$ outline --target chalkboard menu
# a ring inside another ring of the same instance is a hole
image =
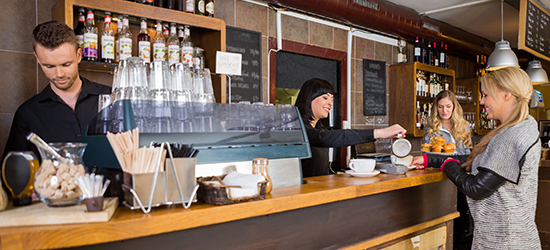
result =
[[[548,25],[550,22],[550,13],[541,6],[532,0],[521,0],[520,9],[520,19],[518,47],[546,60],[550,61],[550,26]]]
[[[261,87],[262,83],[261,74],[261,33],[253,31],[227,26],[226,29],[226,51],[229,52],[242,54],[242,71],[241,76],[231,76],[231,86],[229,86],[229,80],[228,83],[228,96],[229,94],[229,87],[231,87],[231,101],[233,102],[244,101],[256,102],[261,101]]]
[[[386,65],[384,61],[378,61],[363,59],[363,100],[364,106],[363,108],[365,116],[376,115],[387,115],[386,108]]]

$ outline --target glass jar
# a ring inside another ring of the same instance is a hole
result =
[[[34,184],[34,179],[39,167],[38,159],[32,151],[11,151],[5,156],[2,166],[2,177],[7,189],[11,193],[13,200],[13,205],[15,206],[32,205],[32,195]]]
[[[264,158],[256,158],[252,160],[252,174],[265,176],[263,177],[267,180],[266,189],[265,191],[267,195],[270,193],[273,187],[272,181],[269,175],[268,170],[268,159]]]
[[[69,143],[53,143],[47,144],[59,155],[54,155],[46,150],[38,147],[42,160],[40,168],[36,174],[35,181],[35,190],[38,197],[50,207],[60,207],[80,204],[82,197],[82,193],[76,182],[77,178],[85,174],[85,169],[82,162],[82,157],[87,145],[86,143]]]

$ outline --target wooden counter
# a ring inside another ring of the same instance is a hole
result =
[[[550,250],[550,160],[541,160],[540,162],[539,175],[538,188],[537,207],[535,221],[538,229],[542,247],[542,249],[546,250]]]
[[[355,178],[345,174],[305,178],[306,184],[275,189],[263,200],[222,206],[194,203],[189,210],[179,206],[155,208],[150,214],[144,214],[139,210],[132,211],[125,207],[119,207],[111,220],[105,223],[73,224],[66,225],[0,228],[0,249],[46,249],[84,246],[79,249],[119,249],[156,249],[160,246],[170,249],[176,246],[191,249],[212,249],[221,247],[232,249],[274,248],[281,249],[333,249],[345,247],[356,248],[367,248],[443,225],[448,225],[458,214],[456,210],[456,188],[440,170],[413,170],[404,175],[391,175],[383,174],[370,178]],[[447,242],[452,241],[452,237],[447,236]]]

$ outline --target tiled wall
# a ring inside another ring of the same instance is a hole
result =
[[[0,5],[0,34],[9,34],[0,37],[0,71],[2,75],[0,81],[0,118],[0,152],[3,152],[4,147],[15,110],[21,103],[43,89],[47,82],[32,53],[32,29],[37,24],[51,19],[50,9],[58,0],[1,0]],[[388,126],[388,116],[363,116],[362,63],[362,59],[385,60],[389,74],[389,65],[397,62],[397,47],[361,38],[354,37],[352,45],[352,60],[351,95],[352,113],[351,120],[352,128],[365,129],[379,128]],[[276,37],[276,12],[264,6],[238,0],[223,0],[216,2],[215,16],[224,20],[227,25],[261,32],[262,36],[262,66],[263,100],[267,100],[268,79],[267,60],[268,36]],[[293,17],[282,15],[283,39],[341,51],[347,51],[347,31],[322,24]],[[475,62],[452,56],[450,56],[450,68],[455,70],[456,78],[472,77]],[[87,72],[80,72],[84,76],[105,84],[110,85],[111,79],[110,75],[95,74]],[[388,152],[391,140],[380,140],[376,143],[378,150]],[[420,145],[419,140],[410,138],[414,145]],[[408,52],[412,54],[412,49],[409,45]],[[387,75],[387,80],[392,76]]]

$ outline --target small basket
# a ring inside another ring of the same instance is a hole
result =
[[[258,193],[252,196],[241,197],[235,198],[231,198],[227,193],[232,191],[228,188],[242,188],[239,186],[229,186],[223,183],[222,179],[226,176],[224,175],[220,176],[198,177],[197,181],[200,186],[197,195],[198,200],[211,204],[216,205],[223,205],[244,202],[248,201],[265,199],[267,181],[259,182],[258,185]],[[204,183],[208,181],[217,181],[222,184]]]

